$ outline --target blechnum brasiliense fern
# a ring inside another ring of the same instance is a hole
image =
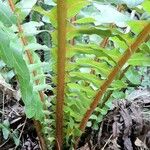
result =
[[[98,124],[102,119],[110,107],[111,101],[109,98],[114,92],[118,94],[121,93],[121,89],[128,86],[127,81],[127,77],[128,70],[133,77],[133,67],[142,65],[146,66],[149,65],[149,40],[150,24],[148,20],[138,20],[142,18],[136,15],[136,11],[142,13],[148,10],[145,4],[147,1],[142,3],[142,1],[134,2],[127,1],[124,5],[124,1],[100,2],[92,0],[71,0],[45,1],[45,4],[50,5],[50,10],[46,10],[42,7],[36,5],[36,0],[27,3],[23,0],[17,3],[12,0],[0,3],[0,57],[7,65],[14,69],[18,79],[27,117],[35,119],[35,124],[37,127],[38,135],[41,140],[42,149],[53,149],[55,145],[57,149],[68,148],[73,149],[74,145],[78,143],[78,138],[84,130],[86,126],[93,126],[94,130]],[[37,43],[36,34],[47,32],[52,36],[52,48]],[[37,22],[33,21],[25,22],[25,17],[30,14],[30,9],[21,8],[25,5],[29,7],[33,10],[43,15],[43,22]],[[46,63],[41,62],[35,51],[41,49],[46,51],[50,49],[50,61]],[[45,72],[50,72],[52,81],[57,87],[53,88],[46,84],[46,76]],[[45,22],[53,26],[52,31],[38,30],[38,27],[43,26]],[[41,121],[43,127],[43,131],[46,135],[47,147],[43,139],[39,126]],[[43,94],[44,89],[53,90],[54,95],[49,97]],[[132,10],[131,16],[127,13],[127,9]],[[141,10],[137,9],[138,4],[143,6]],[[76,19],[71,19],[75,16]],[[69,41],[74,40],[74,42]]]

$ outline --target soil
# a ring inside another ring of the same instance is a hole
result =
[[[32,120],[26,118],[24,111],[23,103],[21,102],[20,98],[20,94],[16,87],[11,88],[10,84],[7,84],[4,79],[1,78],[0,81],[0,123],[7,122],[10,134],[9,135],[7,139],[4,138],[4,132],[6,137],[7,131],[6,133],[7,129],[6,130],[2,132],[2,130],[0,127],[0,150],[38,150],[40,149],[36,132],[34,128]],[[15,141],[17,144],[19,140],[20,141],[19,145],[16,149]]]

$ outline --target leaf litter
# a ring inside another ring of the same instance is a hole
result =
[[[118,100],[113,103],[113,108],[108,113],[104,119],[102,123],[99,124],[99,131],[94,131],[91,129],[87,129],[85,134],[81,139],[80,144],[81,148],[78,149],[81,150],[87,149],[92,150],[149,150],[150,148],[150,91],[146,90],[136,90],[128,96],[128,99],[124,100]],[[89,147],[89,141],[92,141],[90,145]],[[84,136],[84,141],[83,139]]]

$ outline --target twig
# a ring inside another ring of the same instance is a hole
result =
[[[3,111],[2,116],[2,123],[4,121],[5,109],[5,88],[3,91],[3,106],[2,113]]]
[[[61,150],[60,147],[58,140],[56,139],[57,144],[58,146],[58,150]]]
[[[110,98],[113,93],[113,91],[108,91],[108,95],[102,99],[102,103],[100,105],[101,108],[104,107],[105,103],[109,100],[107,99],[111,99]],[[126,72],[127,72],[130,67],[130,65],[128,66],[123,70],[118,79],[121,80],[124,76]]]
[[[100,143],[101,138],[103,129],[103,126],[104,122],[102,120],[98,134],[98,146],[100,147],[101,144]]]
[[[6,83],[4,78],[1,76],[0,77],[0,89],[1,89],[6,92],[4,93],[7,95],[9,95],[9,97],[13,97],[17,100],[19,101],[21,96],[20,97],[20,93],[17,91],[11,88],[11,86],[7,83]]]
[[[4,143],[0,145],[0,149],[1,148],[11,139],[9,137]]]
[[[101,150],[104,150],[107,145],[110,141],[113,135],[111,135]]]
[[[28,117],[26,117],[21,130],[19,137],[19,142],[21,138],[26,124],[27,118]],[[18,146],[15,147],[15,148],[16,149]]]

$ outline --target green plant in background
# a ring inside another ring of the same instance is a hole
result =
[[[7,140],[10,138],[12,138],[13,139],[16,146],[19,146],[20,140],[18,136],[17,130],[12,130],[10,129],[10,125],[9,120],[4,120],[3,123],[0,123],[0,128],[2,128],[2,131],[4,139]]]
[[[0,2],[0,57],[9,67],[13,68],[17,76],[20,86],[22,96],[25,106],[26,114],[28,118],[32,118],[41,122],[43,126],[43,130],[46,136],[47,142],[47,147],[44,143],[40,132],[42,149],[52,149],[56,145],[57,149],[67,148],[72,149],[78,142],[79,138],[87,126],[98,130],[98,124],[103,118],[111,106],[112,99],[111,96],[117,98],[123,98],[124,96],[122,89],[128,88],[131,84],[135,85],[139,85],[139,77],[135,68],[137,66],[150,66],[149,51],[149,37],[150,29],[149,14],[150,0],[144,0],[131,1],[125,0],[100,1],[88,0],[60,0],[56,1],[49,0],[39,1],[35,0],[31,1],[23,0],[17,2],[11,0],[4,2]],[[34,50],[50,51],[50,56],[45,62],[41,62]],[[42,93],[46,89],[53,90],[54,95],[48,97]],[[37,34],[41,34],[41,37],[44,38],[44,46],[37,42]],[[46,73],[50,73],[52,84],[48,85],[46,82]],[[25,17],[30,14],[30,19],[27,23]],[[52,43],[49,43],[50,39],[52,36]],[[55,84],[56,88],[51,87]],[[37,131],[41,130],[38,127]],[[63,148],[63,143],[65,144]]]

